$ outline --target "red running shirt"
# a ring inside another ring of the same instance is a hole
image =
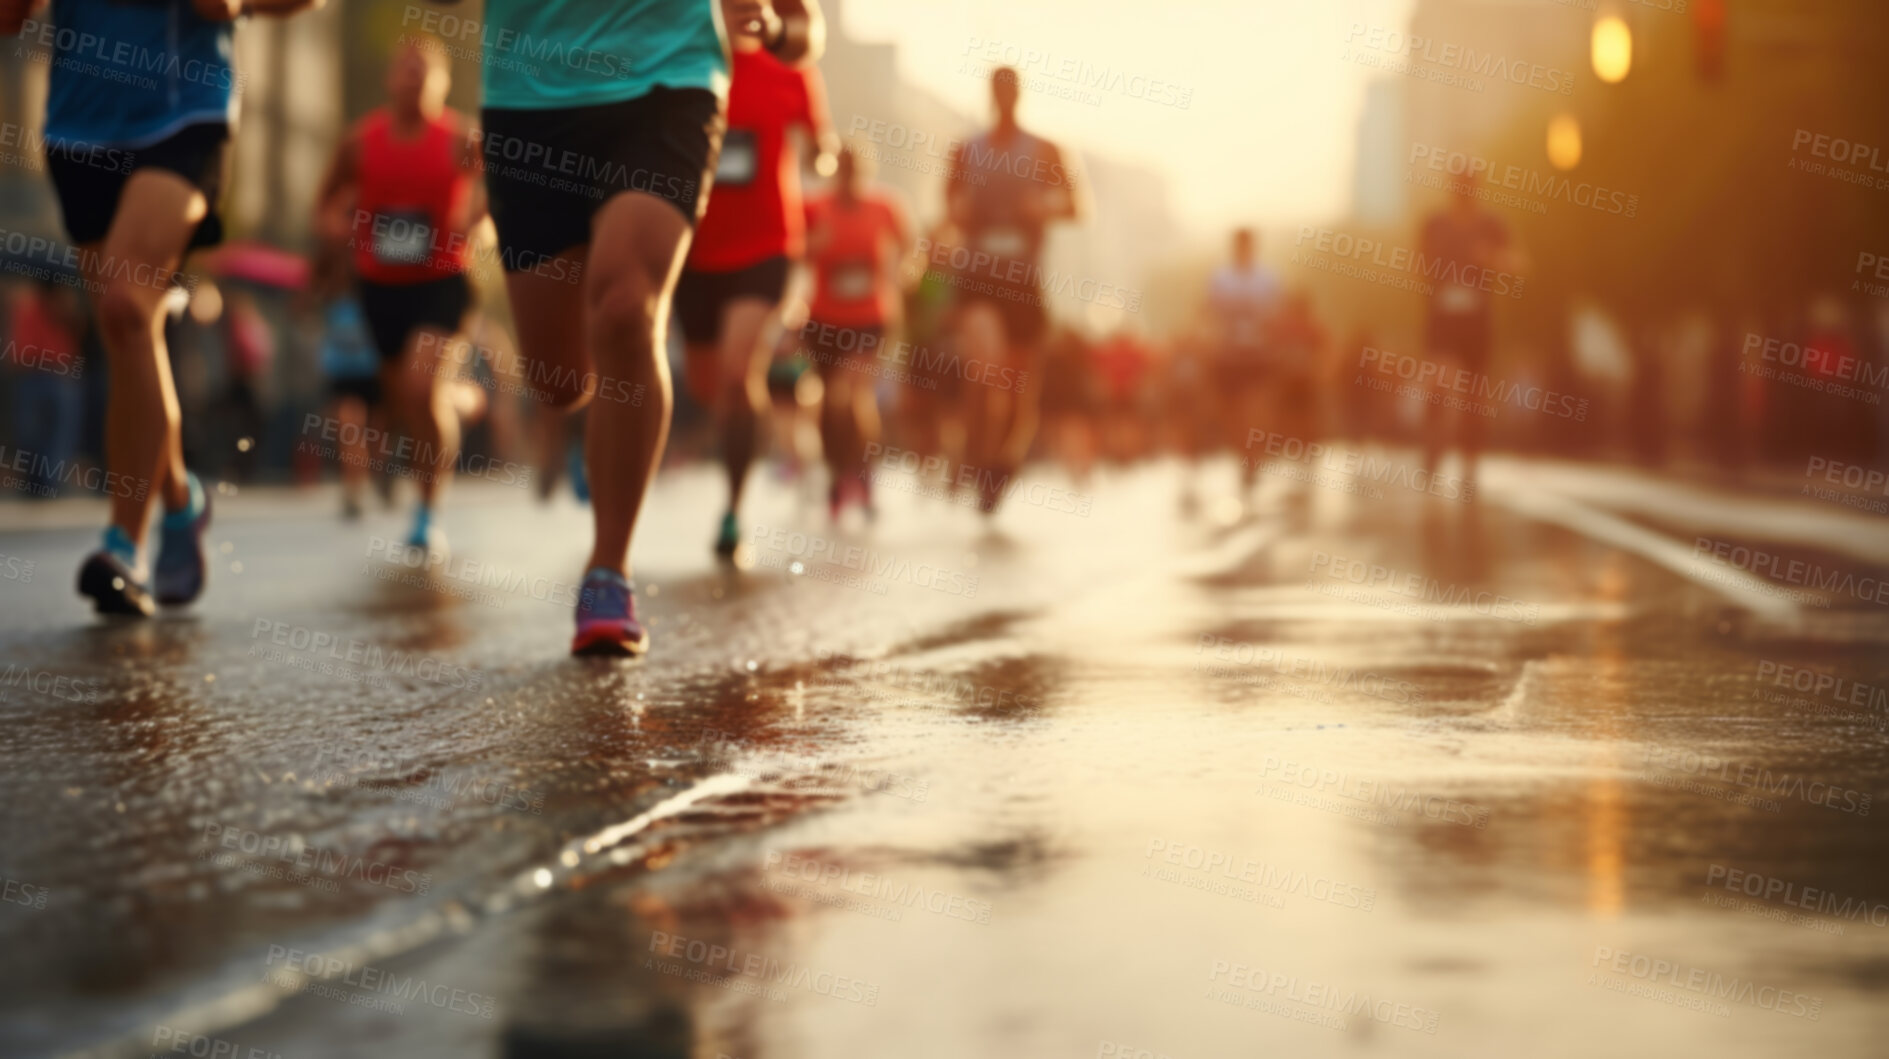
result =
[[[467,234],[453,230],[454,218],[463,217],[472,193],[471,174],[461,165],[466,133],[461,117],[451,110],[445,111],[412,140],[396,139],[389,111],[380,107],[363,118],[358,127],[357,194],[352,235],[356,270],[367,281],[386,284],[409,284],[437,279],[466,271],[470,248]]]
[[[715,272],[735,271],[781,255],[797,260],[804,252],[804,223],[797,159],[787,148],[787,129],[797,124],[811,131],[824,122],[826,106],[823,83],[817,69],[788,67],[765,50],[733,51],[726,129],[704,217],[699,222],[687,264],[692,269]]]
[[[834,194],[824,194],[807,201],[806,226],[810,239],[815,241],[810,260],[814,268],[814,290],[809,315],[819,322],[847,327],[875,327],[885,325],[897,313],[897,291],[893,283],[898,249],[907,224],[897,203],[883,195],[869,193],[848,205]]]

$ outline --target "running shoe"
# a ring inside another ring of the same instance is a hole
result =
[[[93,599],[96,613],[148,617],[155,613],[155,605],[148,587],[137,573],[136,549],[126,534],[115,525],[106,529],[102,548],[86,559],[79,572],[78,593]]]
[[[445,556],[449,551],[449,545],[444,531],[432,522],[432,514],[429,508],[423,505],[416,510],[414,526],[406,541],[406,547],[432,555]]]
[[[581,444],[573,444],[567,450],[567,467],[574,496],[580,504],[589,504],[590,497],[585,462],[585,454]]]
[[[576,633],[572,643],[572,655],[577,656],[636,657],[647,651],[650,636],[635,615],[634,586],[622,575],[614,571],[598,568],[586,572],[576,611]]]
[[[730,559],[736,554],[740,541],[740,531],[735,512],[729,511],[724,516],[720,524],[714,547],[715,554],[724,559]]]
[[[210,497],[195,474],[187,472],[188,503],[185,508],[164,514],[160,523],[160,545],[153,578],[158,603],[168,606],[188,604],[198,598],[206,584],[208,563],[203,538],[211,517]]]

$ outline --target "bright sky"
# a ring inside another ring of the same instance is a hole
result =
[[[1007,60],[1044,84],[1099,94],[1100,104],[1028,91],[1020,113],[1025,126],[1086,151],[1100,150],[1159,169],[1169,178],[1173,209],[1194,234],[1220,233],[1235,219],[1269,226],[1340,214],[1350,200],[1357,123],[1372,70],[1343,60],[1347,28],[1354,22],[1403,28],[1414,0],[1070,0],[843,0],[842,16],[851,35],[899,44],[902,72],[969,113],[988,113],[985,54],[973,41],[1005,45]],[[1072,66],[1122,73],[1124,86],[1111,91],[1090,88]],[[1129,87],[1171,99],[1192,90],[1185,110],[1129,95]],[[1029,64],[1019,61],[1025,49],[1045,57]],[[1140,77],[1173,87],[1146,88]]]

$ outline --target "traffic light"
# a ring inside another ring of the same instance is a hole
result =
[[[1726,17],[1725,0],[1694,0],[1692,11],[1698,72],[1703,80],[1718,81],[1723,75],[1726,37],[1725,30]]]

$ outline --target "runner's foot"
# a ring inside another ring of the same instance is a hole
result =
[[[733,557],[739,545],[740,539],[739,523],[733,511],[726,512],[720,524],[714,547],[715,553],[725,560]]]
[[[185,508],[164,514],[160,524],[160,545],[154,575],[157,602],[166,605],[183,605],[194,601],[201,593],[206,582],[208,561],[203,547],[203,537],[211,518],[210,499],[197,476],[187,472],[188,503]]]
[[[416,511],[414,526],[406,541],[407,547],[433,555],[444,556],[450,550],[444,531],[433,522],[431,509],[422,504]]]
[[[148,617],[155,613],[155,605],[147,586],[138,576],[136,550],[126,533],[113,525],[105,530],[102,549],[87,558],[80,568],[78,592],[94,600],[96,613]]]
[[[584,578],[576,613],[576,632],[572,645],[572,655],[577,656],[636,657],[646,652],[649,645],[649,635],[635,615],[634,586],[622,575],[614,571],[599,568],[588,571]]]

